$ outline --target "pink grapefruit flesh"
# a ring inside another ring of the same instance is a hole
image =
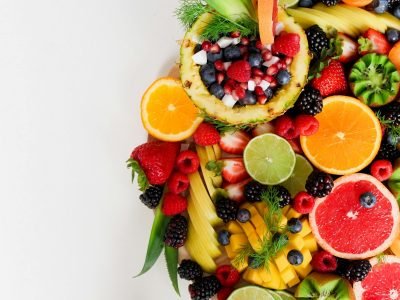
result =
[[[381,300],[385,299],[390,300],[400,299],[400,258],[393,256],[384,256],[380,259],[374,258],[370,260],[371,264],[374,267],[363,281],[354,283],[354,289],[356,300]]]
[[[327,196],[318,200],[310,215],[310,224],[317,241],[322,248],[336,256],[348,259],[362,259],[374,256],[389,248],[398,233],[399,227],[399,208],[396,199],[384,185],[373,177],[365,174],[353,174],[338,178],[335,182],[332,192]],[[360,203],[360,196],[365,192],[370,192],[374,194],[377,199],[376,205],[371,208],[365,208]]]

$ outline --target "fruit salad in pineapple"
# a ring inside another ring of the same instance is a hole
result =
[[[141,120],[149,135],[149,141],[134,148],[127,163],[141,191],[140,202],[154,211],[154,220],[141,275],[148,272],[164,251],[169,278],[175,291],[180,294],[181,279],[187,281],[187,297],[194,300],[303,299],[400,299],[400,96],[400,1],[396,0],[266,0],[181,0],[176,15],[186,30],[180,44],[179,63],[170,74],[155,81],[145,92],[141,101]]]

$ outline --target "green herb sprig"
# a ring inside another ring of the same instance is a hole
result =
[[[226,123],[222,121],[216,119],[210,116],[205,112],[204,111],[200,114],[200,118],[201,116],[205,122],[212,124],[220,133],[231,132],[242,130],[246,131],[251,129],[253,125],[249,124],[238,124],[238,125]]]
[[[211,11],[211,8],[206,5],[203,4],[201,0],[181,0],[180,2],[180,6],[176,9],[175,14],[175,15],[186,29],[189,29],[200,16],[205,13]]]
[[[391,140],[392,138],[395,144],[397,140],[400,139],[400,126],[396,126],[394,125],[392,120],[390,120],[386,119],[379,111],[376,114],[376,115],[379,120],[381,124],[385,126],[391,138]]]
[[[132,173],[132,182],[133,182],[135,178],[135,174],[138,174],[137,179],[138,184],[140,191],[144,191],[149,187],[149,183],[147,178],[143,170],[138,162],[138,161],[135,160],[131,158],[127,160],[127,167],[131,169]]]

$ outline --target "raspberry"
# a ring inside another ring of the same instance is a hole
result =
[[[216,272],[216,276],[220,282],[222,286],[227,287],[232,287],[238,283],[240,279],[240,274],[237,269],[229,265],[222,265],[217,268]]]
[[[293,57],[299,52],[300,48],[300,38],[298,34],[294,33],[289,33],[285,34],[282,34],[276,38],[273,45],[272,50],[275,54],[282,54],[291,57]]]
[[[184,174],[190,174],[196,172],[199,167],[200,163],[198,155],[193,151],[189,150],[185,150],[180,153],[177,158],[176,163],[178,170]]]
[[[227,74],[230,78],[235,80],[239,82],[243,82],[245,83],[249,81],[251,77],[251,67],[249,63],[246,61],[243,60],[239,61],[233,62],[227,71]]]
[[[170,192],[174,194],[179,194],[185,191],[186,191],[190,184],[189,179],[185,174],[178,172],[174,172],[170,177],[168,180],[167,185]]]
[[[180,195],[176,195],[170,192],[169,192],[165,194],[163,203],[162,208],[162,212],[167,216],[173,216],[179,214],[183,212],[187,209],[187,199],[184,197]]]
[[[380,181],[384,181],[390,178],[393,172],[393,168],[391,162],[388,160],[375,160],[377,161],[373,162],[370,168],[370,172],[372,176],[373,176]]]
[[[315,198],[306,192],[302,191],[297,194],[294,199],[293,207],[297,212],[302,214],[306,214],[310,213],[314,206],[315,202]]]
[[[293,121],[289,116],[285,115],[284,115],[275,120],[275,129],[277,134],[282,137],[288,140],[294,139],[295,138],[299,136],[299,132],[295,125]]]
[[[300,115],[296,117],[294,122],[297,129],[302,136],[309,136],[314,134],[318,131],[319,127],[319,123],[317,119],[314,117],[310,115]]]
[[[218,144],[220,140],[220,136],[217,130],[213,125],[206,123],[202,123],[196,130],[196,131],[193,136],[193,138],[196,144],[200,146],[207,146],[211,145]]]
[[[325,273],[332,272],[336,270],[337,268],[337,259],[330,253],[326,251],[322,250],[317,252],[313,255],[313,257],[311,263],[312,266],[315,271]]]
[[[217,294],[217,299],[220,300],[224,300],[228,299],[228,298],[233,291],[233,288],[231,287],[223,287]]]

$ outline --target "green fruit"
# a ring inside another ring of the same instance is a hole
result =
[[[303,280],[298,286],[295,293],[295,298],[308,299],[324,299],[351,300],[355,299],[354,293],[351,284],[346,280],[338,276],[331,274],[312,273]]]
[[[400,204],[400,159],[397,159],[397,160],[394,166],[394,171],[391,177],[388,182],[388,185],[391,191],[398,201]]]
[[[284,291],[276,291],[274,292],[280,296],[282,300],[295,300],[295,297],[292,295]]]
[[[305,184],[309,175],[312,173],[313,169],[312,165],[309,163],[307,159],[302,156],[298,154],[296,154],[296,162],[295,167],[293,172],[287,180],[280,185],[284,186],[289,191],[292,197],[294,197],[298,192],[306,190],[305,189]]]
[[[235,290],[228,298],[228,300],[235,300],[254,299],[271,300],[275,300],[268,290],[260,287],[254,286],[246,286]]]
[[[192,58],[196,46],[201,39],[201,35],[205,27],[204,25],[210,22],[215,15],[207,13],[199,17],[193,26],[186,34],[182,42],[180,63],[181,81],[187,93],[197,107],[204,111],[206,114],[223,122],[233,124],[254,124],[267,122],[281,115],[287,110],[293,106],[297,98],[307,81],[310,58],[308,51],[308,44],[306,36],[302,28],[294,22],[294,19],[288,16],[281,8],[278,14],[279,21],[283,23],[285,31],[289,32],[296,33],[300,36],[300,52],[294,57],[290,68],[291,76],[291,80],[288,84],[281,88],[267,104],[263,105],[257,104],[230,108],[224,105],[222,101],[209,93],[200,76],[199,71],[200,67],[194,63]]]
[[[268,289],[269,294],[273,297],[274,300],[282,300],[282,299],[279,294],[278,295],[275,291],[269,290]]]
[[[393,63],[389,60],[387,56],[371,53],[362,57],[356,62],[351,71],[349,78],[350,86],[355,96],[364,103],[372,107],[376,107],[384,105],[394,100],[399,90],[400,84],[400,75]]]

